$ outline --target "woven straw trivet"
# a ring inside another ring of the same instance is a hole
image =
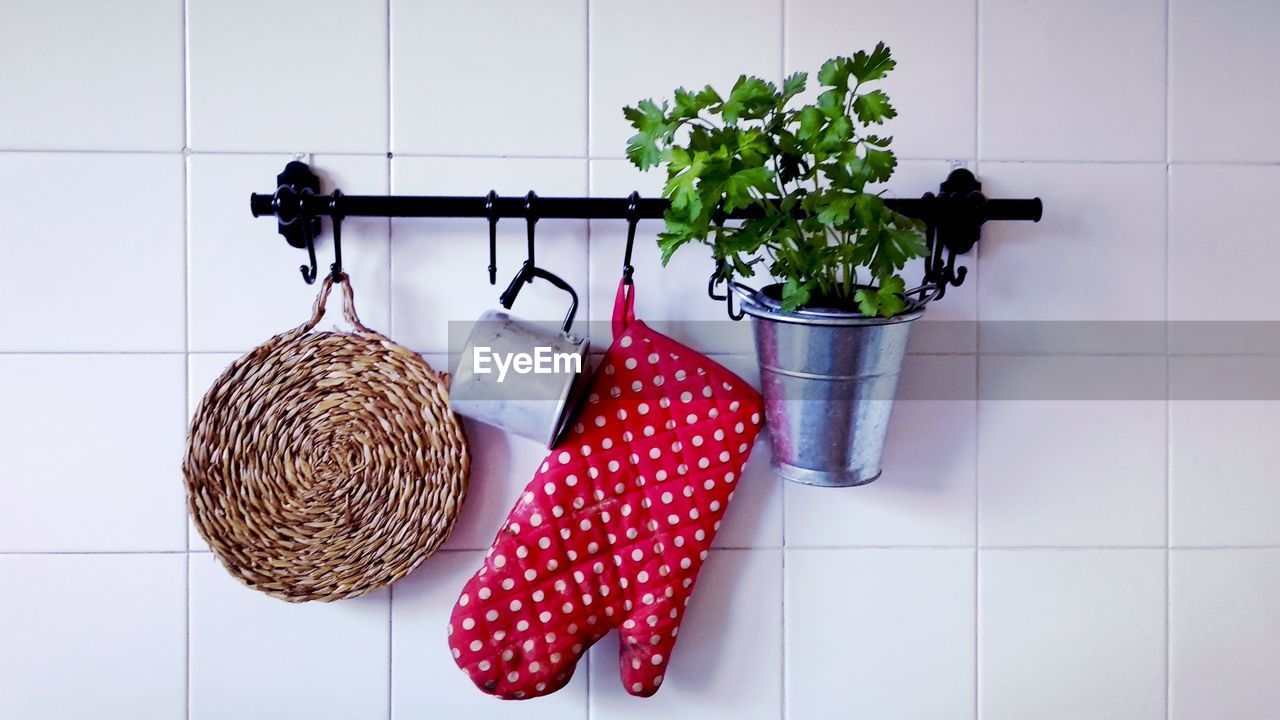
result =
[[[447,376],[435,372],[417,355],[361,324],[355,312],[350,282],[343,274],[344,315],[356,332],[310,332],[322,318],[333,280],[326,277],[309,321],[264,343],[233,363],[205,394],[191,425],[184,464],[189,510],[201,535],[227,570],[244,584],[290,602],[358,597],[402,577],[431,555],[450,534],[465,496],[470,467],[468,447],[461,424],[448,407]]]

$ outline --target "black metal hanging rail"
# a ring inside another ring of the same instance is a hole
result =
[[[254,216],[276,216],[280,233],[295,247],[306,248],[314,255],[313,240],[319,233],[319,217],[333,217],[336,231],[342,218],[351,217],[488,218],[492,246],[492,229],[499,219],[524,219],[531,223],[541,219],[623,219],[631,221],[662,218],[670,202],[661,198],[615,197],[541,197],[531,192],[525,196],[502,197],[491,191],[487,196],[378,196],[348,195],[336,190],[329,195],[319,194],[319,180],[305,163],[293,160],[277,177],[277,188],[272,194],[251,194],[250,207]],[[926,260],[925,283],[938,289],[933,299],[940,298],[946,286],[962,283],[965,268],[954,268],[955,256],[970,251],[980,236],[981,226],[988,221],[1040,221],[1043,212],[1041,199],[990,199],[981,193],[981,185],[969,170],[953,169],[937,193],[926,193],[922,198],[888,198],[885,205],[904,215],[925,221],[930,252]],[[746,208],[724,214],[724,219],[742,219],[760,215],[760,208]],[[341,264],[335,264],[334,272],[340,272]],[[314,279],[314,256],[311,271]]]

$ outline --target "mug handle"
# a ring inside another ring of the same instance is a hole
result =
[[[557,287],[569,293],[571,298],[571,303],[562,325],[562,333],[569,334],[578,308],[579,299],[575,290],[565,281],[555,274],[538,267],[527,261],[522,266],[520,270],[500,297],[500,303],[504,308],[510,310],[522,286],[536,277],[541,278],[550,282]]]

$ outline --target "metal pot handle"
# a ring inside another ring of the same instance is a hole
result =
[[[500,303],[506,309],[510,309],[524,284],[531,282],[533,278],[540,278],[569,293],[571,299],[571,303],[562,324],[562,333],[569,334],[578,308],[579,299],[575,290],[565,281],[555,274],[538,267],[527,261],[522,266],[520,270],[500,297]]]
[[[722,275],[723,263],[718,263],[716,269],[709,278],[707,290],[708,295],[711,299],[725,302],[727,313],[731,320],[738,321],[745,317],[745,313],[741,311],[735,312],[733,304],[733,295],[735,290],[756,293],[754,289],[732,280],[729,280]],[[726,283],[726,291],[722,296],[716,292],[716,287],[722,282]]]

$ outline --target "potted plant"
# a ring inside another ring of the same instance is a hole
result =
[[[672,102],[641,101],[623,112],[637,131],[626,148],[629,159],[642,170],[663,166],[668,174],[664,194],[671,202],[659,240],[664,265],[679,248],[694,241],[709,245],[718,268],[715,280],[726,282],[753,321],[775,471],[788,479],[827,487],[867,484],[880,475],[880,457],[911,322],[923,315],[923,303],[909,297],[901,272],[907,262],[926,253],[922,224],[890,210],[873,186],[888,180],[897,164],[888,138],[870,131],[896,114],[885,92],[868,86],[886,76],[896,65],[883,42],[873,50],[828,60],[817,73],[821,90],[812,104],[798,102],[808,79],[805,72],[787,76],[781,87],[757,77],[741,76],[726,96],[709,86],[697,92],[677,88]],[[777,281],[756,291],[736,281],[754,276],[762,267]],[[717,220],[742,208],[752,216],[730,227]]]

